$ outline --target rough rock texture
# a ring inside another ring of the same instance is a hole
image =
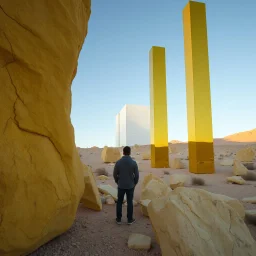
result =
[[[104,195],[108,195],[113,196],[111,197],[115,200],[117,200],[118,196],[117,198],[118,193],[117,189],[113,187],[110,185],[105,185],[102,184],[98,185],[98,188],[100,192],[106,194]],[[124,201],[126,201],[126,196],[125,194]]]
[[[49,1],[39,0],[35,1],[23,0],[0,0],[0,7],[0,118],[0,255],[14,256],[28,253],[53,238],[66,231],[73,223],[78,205],[84,190],[83,169],[74,141],[74,131],[70,120],[71,104],[71,82],[76,74],[77,60],[87,32],[87,25],[90,14],[90,0],[61,0]]]
[[[150,199],[144,199],[146,200],[142,200],[140,201],[141,207],[141,211],[144,216],[148,217],[148,213],[147,208],[149,204],[151,201]]]
[[[83,195],[81,199],[81,203],[86,207],[97,211],[101,211],[102,209],[102,204],[98,188],[97,187],[93,173],[90,167],[84,165],[84,181],[85,187]]]
[[[110,147],[105,146],[102,151],[101,156],[102,159],[104,163],[114,163],[120,159],[121,158],[121,154],[118,148]]]
[[[96,178],[103,181],[104,181],[109,179],[110,178],[104,175],[100,175]]]
[[[238,184],[240,185],[244,185],[246,182],[242,177],[238,176],[230,176],[232,177],[227,177],[227,182]]]
[[[182,162],[180,158],[173,158],[175,159],[171,159],[170,162],[170,168],[173,169],[182,169],[184,168],[184,164]]]
[[[247,147],[249,148],[245,148],[240,150],[236,153],[236,155],[235,159],[240,161],[243,162],[250,162],[254,160],[255,156],[255,149],[251,147]]]
[[[251,256],[255,255],[256,248],[256,244],[243,220],[236,210],[215,195],[204,190],[192,188],[177,188],[166,196],[156,200],[152,200],[148,207],[149,216],[159,239],[163,256],[176,255],[192,255],[203,256],[207,255],[216,256],[222,255],[229,256],[239,256],[244,255]]]
[[[180,187],[184,186],[184,185],[188,180],[189,176],[184,174],[174,174],[170,175],[169,183],[171,188],[174,189],[178,187]]]
[[[170,191],[171,191],[171,187],[170,189],[167,184],[157,177],[152,175],[153,174],[148,174],[150,175],[145,176],[142,184],[141,199],[142,200],[148,199],[150,200],[164,196]]]
[[[238,160],[234,160],[233,173],[233,175],[238,176],[242,176],[247,174],[248,173],[248,169],[239,161]]]
[[[149,250],[151,246],[151,238],[148,236],[147,236],[140,234],[131,234],[129,237],[128,242],[128,246],[130,249],[145,250]]]

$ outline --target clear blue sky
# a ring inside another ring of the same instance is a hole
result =
[[[188,0],[92,0],[92,11],[87,36],[79,58],[78,72],[73,82],[72,89],[72,110],[71,119],[75,129],[76,144],[80,147],[115,145],[115,116],[125,104],[149,105],[149,51],[152,46],[166,47],[167,88],[169,141],[175,139],[187,141],[186,97],[182,11]],[[256,128],[256,0],[209,0],[200,2],[206,2],[208,32],[211,84],[213,124],[214,137],[222,137],[237,132]]]

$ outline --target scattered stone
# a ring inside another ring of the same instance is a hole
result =
[[[139,151],[138,153],[137,151],[136,155],[140,155]]]
[[[102,204],[98,189],[94,178],[93,173],[91,168],[85,165],[83,165],[84,169],[83,168],[84,176],[84,181],[85,187],[83,195],[81,199],[81,203],[86,207],[97,211],[101,211],[102,209]]]
[[[108,177],[104,175],[101,175],[96,178],[103,181],[110,179]]]
[[[164,170],[164,174],[166,175],[170,175],[169,171],[168,170]]]
[[[173,169],[184,169],[184,164],[182,163],[180,158],[173,158],[175,159],[170,159],[170,168]]]
[[[256,196],[252,197],[243,198],[242,201],[247,203],[256,204]]]
[[[255,156],[255,151],[253,147],[247,147],[249,148],[244,148],[240,150],[236,153],[236,155],[235,159],[240,161],[243,162],[250,162],[254,160]]]
[[[151,238],[147,236],[140,234],[131,234],[129,237],[128,242],[128,246],[130,249],[143,250],[149,250],[151,247]]]
[[[174,190],[165,197],[152,200],[148,207],[148,211],[151,222],[161,247],[162,255],[254,255],[256,250],[256,244],[248,228],[241,217],[236,210],[223,200],[219,195],[213,194],[202,189],[186,188],[181,187]]]
[[[107,184],[107,185],[100,184],[99,186],[98,184],[98,188],[100,192],[105,194],[107,195],[111,195],[114,200],[116,201],[117,199],[117,189],[113,187],[112,186]],[[124,201],[126,201],[126,197],[125,195]]]
[[[241,185],[245,184],[246,182],[242,177],[238,176],[233,176],[231,177],[227,177],[227,182],[229,182]]]
[[[180,187],[184,186],[185,182],[186,183],[188,179],[188,175],[182,174],[172,174],[170,177],[169,181],[170,185],[171,188],[174,189],[178,187]]]
[[[233,166],[233,161],[234,163],[233,159],[225,158],[227,159],[224,158],[221,162],[220,160],[220,165],[223,166]]]
[[[144,153],[142,156],[142,160],[151,160],[151,154],[149,153]]]
[[[121,158],[121,154],[118,148],[110,147],[105,146],[102,151],[101,156],[102,159],[104,163],[114,163],[120,159]]]
[[[141,211],[144,216],[148,217],[149,216],[148,213],[147,208],[149,204],[151,201],[150,199],[144,199],[146,200],[142,200],[140,201],[141,207]]]
[[[234,160],[233,171],[233,175],[238,176],[246,175],[248,171],[246,167],[239,161],[238,160]]]

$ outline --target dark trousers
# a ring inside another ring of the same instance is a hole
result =
[[[128,221],[133,219],[133,204],[134,188],[130,189],[124,189],[118,188],[118,198],[116,208],[116,217],[121,220],[122,216],[122,207],[125,194],[126,194],[127,204],[127,217]]]

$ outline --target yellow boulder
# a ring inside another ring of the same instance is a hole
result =
[[[244,148],[240,150],[236,153],[235,159],[240,161],[243,162],[250,162],[254,160],[255,156],[255,149],[252,147],[247,147],[249,148]]]
[[[254,255],[256,250],[256,243],[242,217],[236,210],[228,204],[228,200],[201,189],[189,188],[184,188],[180,187],[169,193],[167,196],[152,200],[148,207],[148,211],[151,222],[158,239],[163,256],[176,255],[250,255]]]
[[[81,199],[81,203],[86,207],[97,211],[101,211],[102,209],[102,204],[98,188],[96,184],[95,179],[92,172],[91,168],[85,165],[84,166],[84,181],[85,187],[83,195]]]
[[[184,185],[188,180],[189,176],[184,174],[174,174],[170,175],[169,183],[171,188],[174,189],[178,187],[180,187],[184,186]]]
[[[101,156],[102,159],[104,163],[114,163],[120,159],[121,158],[121,154],[118,148],[110,147],[105,146],[102,151]]]
[[[234,160],[233,173],[234,176],[242,176],[247,174],[248,173],[248,169],[239,161],[238,160]]]
[[[167,184],[157,177],[151,174],[145,176],[142,184],[141,199],[142,200],[148,199],[150,200],[164,196],[170,191],[171,191],[171,189]]]
[[[87,26],[90,15],[90,0],[72,0],[52,1],[38,0],[34,1],[24,0],[14,0],[10,1],[0,1],[0,116],[0,256],[11,256],[26,255],[50,240],[68,230],[72,225],[76,215],[77,208],[84,191],[83,168],[76,147],[74,137],[74,130],[70,120],[71,106],[71,84],[76,72],[77,62],[87,31]]]
[[[230,176],[232,177],[227,177],[227,182],[233,183],[241,185],[245,184],[246,182],[242,177],[238,176]]]

